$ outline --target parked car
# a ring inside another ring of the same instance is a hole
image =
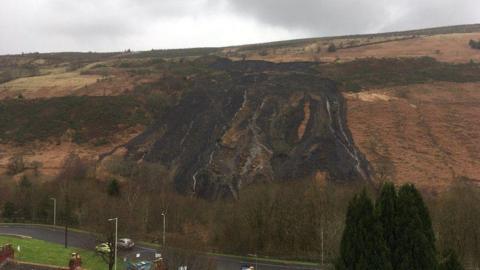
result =
[[[253,265],[246,264],[242,264],[241,266],[241,270],[253,270],[255,269]]]
[[[135,244],[131,239],[127,238],[121,238],[123,239],[118,239],[117,246],[120,249],[132,249],[135,245]]]
[[[108,244],[106,243],[102,243],[100,244],[95,247],[95,251],[99,253],[103,253],[106,254],[111,252],[111,250]]]

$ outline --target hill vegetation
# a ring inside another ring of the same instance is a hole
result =
[[[475,49],[480,29],[479,24],[393,33],[298,40],[221,48],[200,48],[138,52],[29,54],[0,56],[0,212],[4,221],[49,223],[52,219],[50,196],[58,199],[60,223],[100,232],[104,226],[102,222],[113,215],[121,218],[120,232],[157,243],[161,239],[163,210],[167,211],[167,242],[173,246],[242,255],[250,254],[331,263],[340,257],[347,268],[358,259],[380,269],[429,269],[437,264],[444,269],[455,269],[458,265],[456,258],[466,266],[479,267],[480,233],[478,204],[480,171],[479,122],[480,51]],[[416,250],[412,243],[418,243],[421,267],[408,258],[407,251]],[[398,191],[391,185],[377,191],[386,180],[399,185],[412,182],[419,190],[405,185]],[[367,192],[353,197],[365,187]],[[355,251],[353,242],[363,247]]]
[[[18,143],[23,144],[38,140],[54,140],[66,135],[76,143],[85,143],[93,140],[97,143],[108,142],[110,136],[123,129],[137,125],[147,125],[149,121],[149,113],[138,99],[127,96],[109,97],[78,97],[72,96],[47,99],[28,100],[24,99],[12,99],[0,101],[0,143]]]
[[[436,61],[435,59],[428,57],[420,58],[383,58],[379,59],[371,58],[361,59],[354,61],[329,65],[319,65],[317,69],[321,75],[331,78],[340,83],[344,90],[349,91],[357,92],[363,89],[379,88],[383,88],[402,85],[406,85],[431,82],[435,81],[460,82],[473,82],[480,81],[480,64],[471,63],[459,64],[450,64]]]

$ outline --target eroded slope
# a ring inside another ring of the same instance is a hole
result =
[[[128,144],[130,158],[162,163],[174,171],[175,184],[180,192],[193,193],[209,198],[231,196],[236,196],[241,186],[253,182],[303,179],[323,174],[333,181],[369,181],[369,174],[367,164],[360,152],[355,147],[345,122],[345,111],[343,99],[332,81],[321,79],[314,70],[304,63],[278,64],[251,61],[235,62],[219,59],[209,63],[209,68],[214,69],[210,75],[195,78],[191,88],[184,92],[178,104],[156,122],[151,128]]]

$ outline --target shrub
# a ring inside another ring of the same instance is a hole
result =
[[[445,252],[444,252],[442,261],[439,266],[439,270],[464,270],[464,269],[458,258],[456,253],[452,250],[450,249]]]
[[[8,201],[4,204],[4,205],[2,213],[3,218],[8,219],[12,219],[14,217],[15,213],[15,206],[12,202]]]
[[[25,166],[23,156],[19,155],[15,155],[10,159],[8,164],[7,167],[7,173],[10,175],[15,175],[25,170]]]
[[[336,48],[335,44],[331,43],[328,47],[327,51],[330,52],[336,52],[337,48]]]
[[[108,189],[107,191],[109,196],[113,196],[115,197],[120,195],[120,185],[117,179],[111,179],[108,185]]]
[[[469,46],[474,49],[480,49],[480,40],[476,41],[474,40],[470,40],[469,42]]]

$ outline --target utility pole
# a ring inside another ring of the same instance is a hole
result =
[[[64,237],[64,247],[67,248],[68,246],[68,224],[66,221],[64,231],[65,232]]]
[[[324,264],[324,235],[323,224],[321,227],[321,263],[323,267]]]
[[[66,249],[68,246],[68,225],[70,218],[70,207],[69,203],[68,190],[66,191],[65,200],[65,226],[64,245]]]
[[[118,269],[117,268],[117,248],[118,230],[118,217],[114,218],[108,219],[109,222],[115,221],[115,244],[114,251],[115,249],[114,258],[114,270]]]
[[[166,236],[165,233],[166,235],[166,212],[163,211],[162,213],[163,219],[163,236],[162,247],[165,251]]]
[[[56,227],[56,198],[51,197],[50,200],[53,200],[53,204],[54,208],[53,213],[53,220],[54,230]]]

